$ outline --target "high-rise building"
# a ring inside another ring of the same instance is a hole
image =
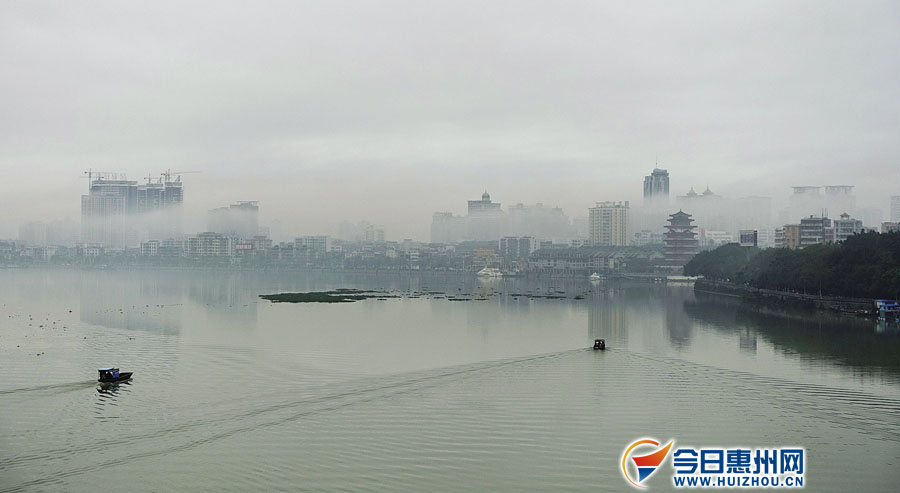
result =
[[[664,236],[665,248],[664,246],[665,265],[674,267],[683,266],[699,252],[699,243],[691,215],[679,210],[678,212],[671,215],[668,220],[669,224],[665,226],[667,230]]]
[[[182,220],[183,186],[178,175],[173,181],[170,174],[166,174],[166,180],[161,179],[141,184],[127,179],[121,174],[101,172],[88,172],[89,184],[89,194],[82,196],[82,242],[101,245],[108,248],[122,248],[126,246],[138,246],[142,240],[178,237],[182,234]]]
[[[856,215],[856,198],[853,192],[853,186],[849,185],[833,185],[829,186],[825,186],[825,202],[824,206],[826,210],[826,214],[839,214],[846,213],[850,215]]]
[[[153,239],[179,238],[183,233],[183,185],[178,175],[174,180],[166,181],[160,179],[154,182],[148,179],[148,183],[136,186],[136,208],[135,213],[141,216],[137,222],[141,236]]]
[[[126,245],[125,220],[127,197],[108,190],[96,191],[92,190],[90,194],[81,196],[81,209],[82,225],[81,242],[90,245],[94,245],[112,249],[123,249]]]
[[[589,209],[589,241],[592,245],[605,246],[628,246],[630,239],[628,228],[628,219],[629,201],[623,202],[598,202],[595,207]]]
[[[454,216],[452,212],[434,212],[431,228],[431,243],[442,243],[447,244],[456,243],[464,239],[466,232],[466,218],[459,216]]]
[[[891,196],[890,214],[891,222],[900,222],[900,195]]]
[[[853,185],[832,185],[828,186],[793,186],[793,193],[790,197],[788,207],[782,213],[780,219],[784,222],[793,221],[810,215],[823,217],[833,213],[838,214],[846,212],[851,215],[856,215],[856,198],[853,193]],[[824,196],[821,192],[824,187]]]
[[[505,234],[511,236],[531,236],[539,238],[566,238],[574,235],[571,222],[561,208],[555,207],[546,207],[541,203],[529,206],[520,203],[508,208],[504,230]]]
[[[500,203],[493,203],[490,196],[486,190],[480,200],[468,200],[468,214],[466,219],[467,227],[466,239],[479,241],[498,240],[502,235],[503,214]]]
[[[476,214],[500,212],[501,203],[495,203],[491,201],[490,194],[485,190],[482,196],[481,200],[468,200],[468,214],[471,215]]]
[[[644,177],[643,188],[644,206],[663,205],[667,205],[669,200],[669,176],[668,171],[664,169],[654,168],[650,175]]]

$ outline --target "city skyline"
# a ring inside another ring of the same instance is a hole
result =
[[[10,73],[1,82],[4,111],[0,164],[7,178],[0,185],[0,237],[14,237],[20,222],[77,218],[70,206],[82,194],[81,171],[91,168],[117,170],[134,179],[161,168],[203,170],[186,179],[185,229],[199,230],[208,210],[239,200],[259,200],[262,221],[279,220],[286,231],[330,233],[337,222],[367,218],[399,237],[427,238],[431,211],[463,212],[457,200],[488,188],[500,203],[545,203],[575,217],[594,202],[609,200],[641,203],[641,180],[656,164],[672,173],[670,196],[709,186],[723,196],[767,195],[779,202],[788,186],[825,182],[855,184],[861,206],[888,209],[888,196],[900,193],[886,177],[895,172],[900,98],[894,97],[900,64],[892,49],[900,43],[895,2],[870,2],[860,5],[767,2],[746,6],[697,3],[703,17],[671,3],[614,6],[580,1],[561,9],[548,3],[522,5],[396,2],[393,6],[330,3],[244,7],[213,4],[182,12],[173,4],[105,6],[102,10],[62,4],[9,4],[0,6],[1,51]]]
[[[166,171],[155,181],[148,175],[146,183],[128,179],[124,173],[96,172],[89,182],[88,195],[81,195],[81,244],[104,244],[109,247],[135,246],[147,239],[163,240],[204,232],[213,232],[248,238],[258,235],[275,237],[275,241],[302,236],[315,235],[342,238],[344,225],[355,221],[341,220],[325,232],[283,231],[280,220],[259,221],[259,201],[239,200],[207,210],[205,223],[193,229],[182,229],[184,189],[180,174]],[[792,186],[793,192],[785,201],[786,206],[773,210],[771,196],[724,197],[711,191],[708,185],[703,193],[697,193],[692,186],[686,194],[636,207],[625,223],[628,230],[624,242],[636,240],[632,235],[642,232],[660,233],[663,223],[651,220],[662,211],[668,214],[677,210],[685,210],[700,217],[701,228],[736,238],[740,229],[747,228],[774,231],[783,225],[795,223],[809,215],[835,218],[847,213],[855,219],[866,217],[864,226],[878,229],[884,218],[891,217],[894,211],[858,207],[853,185],[816,185]],[[579,228],[581,222],[592,225],[593,206],[570,216],[559,207],[547,207],[541,202],[527,205],[520,202],[503,207],[485,190],[480,200],[468,200],[466,216],[457,216],[449,211],[436,211],[432,216],[430,237],[416,238],[396,236],[392,239],[409,238],[417,241],[454,243],[463,240],[497,239],[503,236],[527,235],[539,238],[563,240],[592,238],[594,233]],[[122,215],[114,220],[122,223],[115,234],[130,236],[132,240],[102,241],[96,239],[111,233],[92,232],[100,226],[84,221],[92,216],[111,215]],[[38,220],[18,224],[19,240],[25,231],[32,238],[34,226],[66,223],[59,220]],[[252,204],[252,218],[240,219],[233,217],[236,211]],[[544,227],[535,226],[535,211],[543,216]],[[139,224],[127,224],[119,219],[143,218]],[[102,206],[114,199],[113,210],[108,214]],[[668,186],[669,173],[654,167],[652,175],[663,172]],[[644,178],[643,189],[646,202],[649,175]],[[381,238],[385,236],[384,227],[379,225]],[[442,230],[435,235],[439,219]],[[895,205],[897,196],[891,196],[891,205]],[[548,227],[554,232],[541,234]],[[456,229],[452,235],[444,229]],[[365,218],[360,223],[371,224]],[[169,210],[175,213],[158,214]],[[243,221],[243,226],[232,225]]]

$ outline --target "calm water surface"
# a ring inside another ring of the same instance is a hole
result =
[[[750,306],[728,297],[697,294],[689,287],[568,281],[480,280],[434,276],[315,275],[205,272],[128,272],[44,270],[0,270],[0,491],[195,490],[540,490],[625,491],[618,464],[624,446],[645,435],[692,446],[806,447],[808,491],[896,491],[900,468],[900,336],[863,320],[808,313],[785,314]],[[258,299],[259,293],[354,288],[394,290],[404,298],[341,304],[274,304]],[[96,387],[96,368],[110,365],[136,372],[133,382],[107,390]],[[666,491],[669,469],[648,480],[653,491]],[[420,292],[459,294],[474,301],[450,301]],[[611,347],[605,353],[585,349],[599,336]],[[564,299],[528,298],[524,294],[563,295]]]

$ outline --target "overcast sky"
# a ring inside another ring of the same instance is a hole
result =
[[[783,202],[793,185],[856,184],[859,204],[887,208],[888,196],[900,190],[900,2],[588,2],[464,1],[340,2],[0,2],[0,102],[0,237],[14,237],[20,221],[79,217],[84,170],[118,171],[135,179],[169,169],[203,171],[185,175],[185,206],[197,228],[205,227],[205,210],[239,200],[259,200],[262,220],[280,219],[286,232],[334,234],[337,221],[366,219],[386,227],[388,238],[427,238],[433,210],[465,213],[465,202],[488,189],[497,202],[558,204],[574,219],[597,200],[641,200],[641,181],[657,161],[670,171],[673,194],[684,194],[691,185],[729,196],[766,195]]]

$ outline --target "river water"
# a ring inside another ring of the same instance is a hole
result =
[[[806,449],[806,487],[812,491],[896,491],[900,468],[900,335],[864,320],[818,313],[785,313],[682,287],[632,283],[511,279],[483,281],[465,277],[281,273],[30,270],[0,270],[0,491],[330,490],[427,491],[626,491],[619,463],[625,446],[642,437],[700,446],[771,448],[800,445]],[[338,288],[382,289],[402,297],[337,304],[272,303],[257,298],[259,294]],[[113,365],[135,372],[133,381],[106,390],[96,385],[96,368]],[[670,490],[671,465],[647,481],[653,491]],[[608,340],[605,353],[588,349],[595,337]]]

